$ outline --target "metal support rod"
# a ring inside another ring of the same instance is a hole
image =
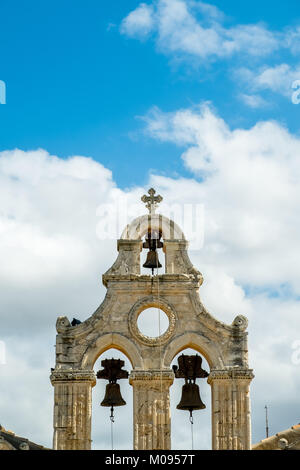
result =
[[[111,411],[110,417],[111,425],[111,445],[112,451],[114,446],[113,437],[113,432],[114,416],[114,407],[112,406],[110,411]]]
[[[194,422],[193,419],[192,411],[190,411],[190,415],[189,419],[191,424],[191,432],[192,446],[192,450],[194,450],[194,443],[193,430],[193,426]]]
[[[269,430],[268,415],[268,408],[266,404],[265,408],[266,412],[265,411],[266,417],[266,438],[270,437],[269,436]]]

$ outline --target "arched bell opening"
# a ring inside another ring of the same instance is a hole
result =
[[[135,240],[143,238],[147,232],[150,226],[154,229],[158,229],[162,230],[163,238],[170,240],[186,240],[183,232],[179,226],[172,220],[165,216],[161,214],[149,214],[135,218],[130,224],[126,226],[121,235],[121,240]]]
[[[133,414],[133,395],[132,388],[129,384],[128,378],[117,380],[117,383],[120,387],[120,396],[126,403],[125,405],[115,406],[113,411],[114,419],[112,423],[111,416],[111,406],[101,406],[101,404],[107,397],[110,392],[107,388],[109,381],[105,379],[97,379],[96,385],[93,389],[92,402],[92,450],[104,449],[108,450],[127,449],[131,449],[133,440],[132,418]],[[127,356],[119,350],[114,348],[110,348],[100,355],[94,365],[94,370],[96,375],[99,370],[103,371],[104,368],[101,362],[107,359],[114,359],[124,361],[124,365],[121,369],[131,374],[132,366]]]
[[[140,271],[142,275],[150,275],[165,274],[165,254],[163,250],[163,244],[164,242],[162,229],[158,228],[154,228],[149,226],[148,230],[142,238],[142,250],[140,254]]]
[[[108,350],[113,348],[124,354],[127,357],[131,364],[131,368],[143,369],[143,362],[139,351],[135,344],[130,340],[123,335],[116,333],[108,333],[98,337],[98,339],[89,346],[86,351],[82,358],[81,364],[81,368],[87,370],[94,369],[96,362],[101,355]]]
[[[211,450],[211,389],[207,382],[207,378],[197,378],[195,382],[199,389],[199,407],[203,402],[205,409],[193,410],[192,415],[193,425],[190,419],[190,411],[186,409],[177,409],[177,405],[185,405],[190,398],[183,389],[186,382],[184,378],[175,378],[170,390],[171,424],[171,433],[172,449],[192,449]],[[193,356],[197,355],[202,359],[201,368],[209,374],[210,368],[208,363],[204,356],[200,354],[197,350],[190,348],[186,348],[177,353],[171,363],[171,369],[174,366],[179,367],[178,358],[183,355],[188,356]],[[195,400],[195,393],[192,393],[192,401]],[[196,403],[198,399],[196,392]]]

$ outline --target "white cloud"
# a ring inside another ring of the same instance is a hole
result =
[[[0,217],[1,255],[3,262],[0,269],[0,279],[17,282],[27,286],[37,282],[42,285],[58,281],[57,276],[73,279],[80,275],[81,270],[91,263],[91,246],[95,246],[97,242],[95,233],[96,219],[95,213],[97,202],[111,198],[118,191],[111,179],[111,173],[101,165],[90,159],[82,157],[73,157],[65,161],[49,155],[45,151],[25,152],[14,150],[0,153],[0,187],[1,209]],[[82,239],[82,235],[89,233],[90,244]]]
[[[300,48],[300,26],[296,26],[295,28],[291,27],[286,30],[284,41],[285,41],[285,45],[293,54],[297,56],[299,54]]]
[[[269,30],[262,24],[239,25],[227,28],[223,26],[224,14],[213,5],[202,2],[196,2],[184,0],[160,0],[150,5],[141,4],[126,17],[122,23],[121,32],[132,37],[139,37],[150,30],[156,31],[156,40],[160,49],[166,53],[191,55],[203,59],[210,57],[228,57],[237,53],[241,53],[252,56],[265,56],[278,48],[280,43],[280,35]]]
[[[210,60],[235,58],[239,60],[239,64],[247,62],[247,67],[237,69],[237,61],[234,66],[233,78],[243,86],[245,90],[238,96],[246,105],[254,109],[264,107],[268,103],[256,93],[268,90],[284,95],[292,100],[293,92],[292,85],[296,80],[300,80],[300,66],[285,63],[274,65],[265,65],[261,66],[262,60],[273,59],[278,51],[292,53],[292,64],[300,49],[300,27],[289,27],[279,31],[270,30],[263,22],[252,24],[237,24],[228,26],[229,21],[221,11],[213,5],[202,2],[196,2],[192,0],[158,0],[148,5],[142,3],[123,20],[121,27],[121,33],[134,38],[145,39],[151,32],[159,51],[177,60],[190,61],[194,64],[195,60],[204,63]]]
[[[175,193],[189,194],[191,189],[197,199],[206,206],[205,249],[202,255],[202,262],[220,264],[238,283],[277,287],[284,283],[290,283],[296,293],[300,294],[300,262],[298,245],[300,226],[296,216],[300,202],[299,180],[300,176],[300,139],[275,122],[261,122],[248,130],[240,129],[231,130],[224,121],[205,105],[197,109],[188,109],[166,114],[156,109],[146,117],[148,131],[153,137],[186,146],[182,156],[187,168],[204,179],[202,183],[185,188],[185,182],[168,183],[168,197],[172,199],[172,187]],[[165,180],[161,177],[157,183],[164,184]]]
[[[204,273],[204,282],[199,294],[209,311],[220,320],[230,323],[237,314],[246,314],[249,318],[250,364],[255,370],[252,394],[254,440],[261,439],[261,417],[268,389],[268,399],[272,407],[272,431],[276,432],[295,423],[299,384],[298,368],[291,362],[293,342],[299,339],[299,281],[300,277],[298,208],[299,204],[299,170],[300,140],[275,122],[260,123],[248,130],[232,129],[206,105],[195,109],[187,109],[172,113],[164,113],[156,109],[146,117],[148,131],[155,138],[184,146],[183,159],[196,177],[176,179],[152,175],[149,182],[163,195],[165,203],[200,202],[205,204],[205,242],[202,250],[189,252],[193,263]],[[116,205],[120,198],[138,204],[145,188],[134,188],[126,194],[116,186],[109,171],[94,160],[83,157],[72,157],[66,160],[50,155],[43,150],[28,152],[16,150],[0,153],[1,241],[0,245],[1,315],[1,340],[6,341],[7,365],[0,365],[1,383],[1,424],[39,443],[50,446],[52,438],[52,410],[53,390],[49,381],[50,367],[54,366],[55,321],[59,314],[84,319],[90,316],[101,302],[105,292],[100,283],[101,274],[114,262],[117,254],[115,240],[100,241],[96,232],[98,222],[97,209],[100,203]],[[189,447],[188,424],[185,428],[186,415],[175,410],[180,390],[178,385],[172,389],[173,448]],[[105,416],[103,409],[96,411],[101,394],[95,391],[93,440],[96,448],[109,448],[109,424],[99,427],[99,420]],[[127,427],[132,418],[130,405],[119,411],[115,446],[130,448],[131,442]],[[204,414],[194,416],[204,423],[204,433],[195,429],[195,441],[199,447],[209,448],[209,385],[201,387],[201,396],[208,407]],[[131,387],[124,384],[124,395],[129,403],[132,396]],[[278,363],[283,381],[278,385]],[[196,181],[198,174],[202,175],[203,182]]]
[[[285,63],[271,67],[264,67],[257,71],[245,68],[238,71],[237,76],[246,85],[248,89],[256,91],[269,90],[273,92],[281,94],[291,99],[294,91],[293,88],[293,84],[296,80],[300,80],[300,66],[292,66]]]
[[[148,5],[142,2],[138,7],[127,16],[122,22],[120,32],[129,36],[136,36],[142,38],[146,36],[150,33],[152,29],[154,24],[154,20],[153,15],[154,14],[153,7]]]
[[[52,425],[53,389],[49,382],[50,368],[53,364],[54,336],[47,334],[36,336],[30,333],[30,328],[22,332],[16,328],[6,340],[6,364],[0,366],[1,395],[1,426],[12,431],[19,435],[52,449],[52,436],[51,429]],[[5,322],[2,316],[1,323]],[[9,312],[11,316],[14,312]]]
[[[201,1],[195,0],[197,1],[191,0],[189,0],[189,4],[193,9],[195,11],[199,10],[198,11],[202,12],[205,16],[206,17],[217,20],[222,21],[226,18],[224,14],[219,8],[214,5],[210,4]]]
[[[240,99],[248,106],[253,109],[262,108],[268,106],[268,104],[266,100],[259,95],[252,95],[241,93],[240,95]]]
[[[279,34],[268,30],[263,24],[254,24],[252,25],[239,25],[233,28],[229,29],[227,33],[232,42],[233,51],[245,52],[250,55],[257,56],[266,56],[279,48]]]
[[[182,178],[175,181],[169,177],[153,176],[151,184],[159,188],[167,200],[173,202],[179,198],[195,202],[200,201],[205,205],[205,238],[203,250],[190,253],[192,261],[204,274],[204,283],[200,290],[200,296],[211,314],[230,324],[236,314],[246,314],[249,320],[249,350],[250,366],[254,368],[255,378],[251,387],[253,435],[254,442],[264,438],[264,406],[268,403],[271,416],[271,432],[276,433],[297,423],[298,392],[300,384],[298,366],[292,362],[293,345],[299,338],[300,257],[299,253],[300,225],[298,214],[300,199],[300,139],[276,122],[261,122],[249,129],[232,129],[206,105],[200,108],[180,110],[173,113],[163,113],[156,108],[146,116],[147,130],[151,136],[162,141],[172,142],[185,148],[182,155],[187,167],[196,175],[201,176],[203,182]]]

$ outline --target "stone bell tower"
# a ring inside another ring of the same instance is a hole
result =
[[[105,299],[93,315],[80,324],[73,327],[65,316],[57,319],[56,364],[51,374],[51,382],[54,387],[54,450],[91,449],[91,411],[92,387],[97,383],[93,367],[99,355],[111,348],[118,349],[128,357],[132,366],[128,381],[133,387],[133,406],[134,450],[171,449],[170,431],[171,427],[169,389],[175,379],[170,365],[174,357],[186,348],[193,348],[206,358],[210,368],[207,380],[211,387],[212,411],[212,448],[216,450],[230,449],[249,450],[251,446],[251,426],[249,388],[254,373],[248,367],[247,320],[244,316],[238,315],[229,326],[219,321],[204,308],[199,296],[199,289],[203,281],[202,275],[191,263],[187,253],[188,243],[182,231],[175,222],[155,212],[156,206],[163,199],[151,189],[148,196],[143,196],[142,200],[146,203],[149,213],[134,220],[126,227],[117,243],[118,255],[113,265],[103,276],[103,283],[107,289]],[[165,264],[165,274],[143,275],[140,269],[140,255],[143,245],[143,237],[152,229],[162,235]],[[155,307],[164,311],[169,320],[169,328],[157,338],[151,338],[142,334],[138,327],[137,320],[142,311],[150,307]]]

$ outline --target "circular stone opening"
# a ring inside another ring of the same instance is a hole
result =
[[[158,308],[152,307],[142,311],[139,316],[137,320],[137,325],[140,332],[145,336],[152,338],[157,338],[163,335],[167,330],[169,326],[169,319],[165,312]]]

